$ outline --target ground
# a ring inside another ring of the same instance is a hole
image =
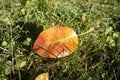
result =
[[[0,65],[0,80],[34,80],[36,76],[42,73],[47,72],[49,73],[50,80],[116,80],[120,79],[120,23],[120,1],[118,0],[62,0],[1,0],[0,3]],[[32,50],[33,45],[35,40],[40,32],[53,26],[60,26],[67,26],[73,29],[79,36],[79,44],[77,50],[67,57],[61,58],[52,59],[44,58],[40,56]],[[88,31],[92,29],[95,30]]]

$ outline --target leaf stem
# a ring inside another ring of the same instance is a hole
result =
[[[80,36],[90,33],[88,32],[91,32],[95,29],[93,28],[92,28],[87,31],[83,33],[77,35]]]

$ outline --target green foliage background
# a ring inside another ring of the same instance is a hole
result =
[[[1,0],[0,3],[0,80],[34,80],[37,75],[44,72],[49,72],[50,76],[50,80],[116,80],[120,79],[120,23],[120,1],[118,0]],[[41,57],[31,50],[35,40],[40,32],[50,27],[55,26],[59,26],[57,25],[62,25],[71,27],[73,29],[78,33],[76,34],[81,34],[87,31],[92,28],[94,28],[94,31],[90,32],[87,34],[79,36],[79,42],[78,49],[71,55],[67,57],[58,59],[46,59]]]

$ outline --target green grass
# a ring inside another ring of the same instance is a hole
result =
[[[0,3],[0,80],[34,80],[37,75],[44,72],[49,72],[50,76],[50,80],[119,80],[120,78],[120,22],[120,0],[65,0],[67,1],[61,0],[6,0],[1,0]],[[50,27],[55,26],[59,26],[57,25],[62,25],[67,26],[73,29],[79,35],[79,44],[77,50],[70,56],[58,59],[47,59],[41,57],[32,50],[33,45],[35,40],[40,32]],[[94,30],[83,35],[80,35],[90,30],[92,27]]]

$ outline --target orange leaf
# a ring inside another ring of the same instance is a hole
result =
[[[43,57],[54,58],[58,58],[67,56],[73,52],[77,47],[78,43],[78,37],[77,35],[71,28],[62,26],[57,26],[59,27],[52,27],[46,30],[45,30],[39,34],[39,35],[34,44],[33,49],[34,50],[40,55]]]

